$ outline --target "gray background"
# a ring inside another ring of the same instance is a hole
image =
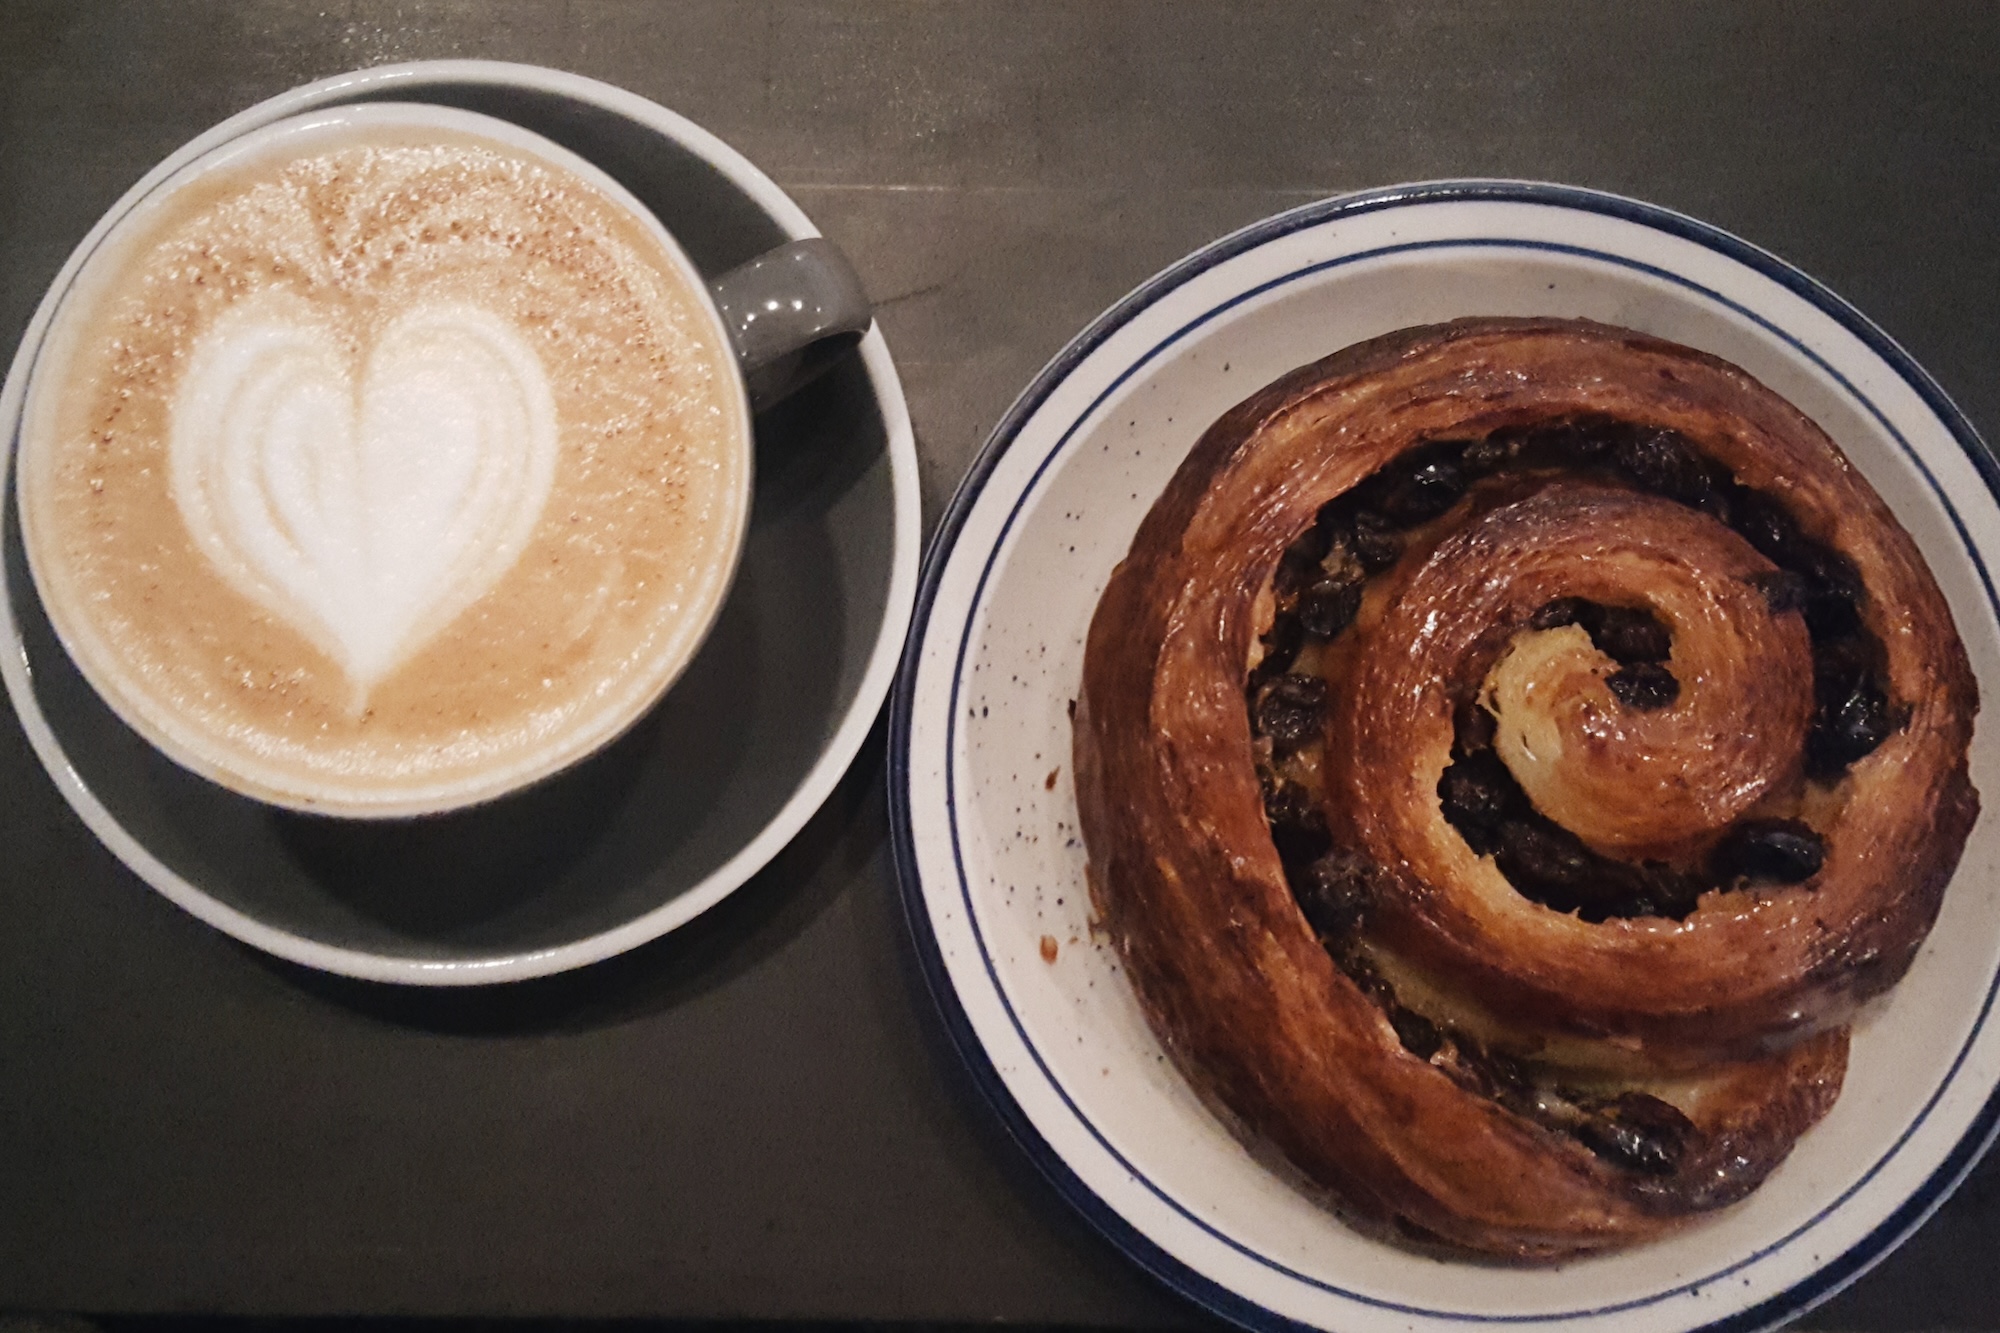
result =
[[[554,65],[620,84],[702,122],[767,170],[857,262],[903,373],[920,442],[928,525],[1015,392],[1089,318],[1158,268],[1225,231],[1313,197],[1401,180],[1473,173],[1553,179],[1621,191],[1698,215],[1783,255],[1832,285],[1898,337],[1988,433],[1999,427],[2000,7],[1978,4],[1440,4],[512,2],[69,4],[0,0],[0,347],[10,354],[44,286],[93,219],[153,162],[212,122],[295,83],[387,60],[473,55]],[[0,725],[0,1310],[851,1318],[1174,1326],[1198,1321],[1072,1217],[990,1123],[955,1068],[913,970],[888,862],[880,731],[830,805],[775,865],[704,922],[639,953],[572,977],[479,994],[414,995],[308,975],[238,948],[145,889],[91,839],[35,765],[11,714]],[[1819,1329],[1918,1329],[1999,1325],[2000,1164],[1981,1170],[1908,1247],[1805,1322]]]

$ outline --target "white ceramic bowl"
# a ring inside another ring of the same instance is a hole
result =
[[[1358,1235],[1249,1156],[1166,1063],[1108,944],[1093,936],[1070,775],[1069,702],[1077,692],[1085,630],[1099,594],[1140,521],[1200,432],[1220,413],[1285,371],[1360,340],[1402,327],[1470,315],[1581,315],[1712,351],[1746,369],[1825,426],[1909,528],[1944,588],[1988,700],[2000,697],[2000,608],[1989,571],[2000,564],[1994,466],[1970,426],[1923,370],[1858,312],[1778,259],[1691,219],[1613,196],[1541,184],[1458,182],[1402,187],[1305,206],[1225,238],[1158,276],[1100,318],[1044,371],[1009,412],[955,499],[926,567],[893,715],[892,776],[899,871],[932,984],[967,1063],[1027,1152],[1071,1202],[1142,1265],[1208,1308],[1251,1327],[1435,1330],[1493,1325],[1633,1331],[1773,1325],[1809,1307],[1854,1278],[1925,1219],[1974,1161],[1994,1131],[2000,1033],[1991,1013],[2000,967],[2000,827],[1989,813],[1976,827],[1936,927],[1904,982],[1856,1025],[1847,1087],[1833,1111],[1753,1197],[1650,1246],[1549,1268],[1443,1261]],[[1991,805],[2000,798],[2000,739],[1989,725],[1975,736],[1971,772]]]

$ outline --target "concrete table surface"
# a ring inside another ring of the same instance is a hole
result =
[[[476,56],[548,64],[623,85],[703,123],[767,170],[857,262],[905,380],[920,445],[929,524],[1018,388],[1096,312],[1190,248],[1281,208],[1354,188],[1453,174],[1533,177],[1611,189],[1689,212],[1781,254],[1832,285],[1899,338],[1989,434],[2000,426],[2000,8],[1979,4],[1168,3],[521,0],[217,0],[172,4],[0,2],[0,348],[10,354],[44,286],[97,215],[152,163],[214,121],[298,82],[389,60]],[[198,924],[126,874],[61,803],[10,714],[0,726],[0,1311],[891,1319],[1167,1327],[1202,1323],[1075,1219],[993,1127],[956,1067],[916,976],[889,866],[881,730],[829,805],[774,865],[708,918],[638,953],[569,977],[479,993],[423,994],[342,982],[268,961]],[[1988,1164],[1903,1250],[1804,1322],[1817,1329],[1999,1328],[2000,1164]]]

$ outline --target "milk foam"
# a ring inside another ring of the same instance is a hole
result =
[[[333,331],[304,304],[267,297],[231,308],[198,342],[171,409],[171,492],[194,541],[234,586],[316,640],[345,669],[360,707],[368,690],[494,584],[524,550],[547,504],[556,466],[557,428],[552,396],[540,358],[503,319],[469,304],[420,306],[396,318],[357,367]]]

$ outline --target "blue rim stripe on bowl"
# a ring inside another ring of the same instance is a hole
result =
[[[908,804],[910,717],[914,679],[946,562],[993,468],[1055,388],[1110,336],[1163,296],[1238,254],[1339,217],[1405,205],[1480,200],[1552,205],[1612,216],[1696,242],[1779,282],[1853,333],[1908,383],[1964,449],[1990,490],[2000,491],[2000,472],[1972,427],[1939,387],[1893,341],[1841,299],[1776,257],[1690,218],[1638,202],[1568,187],[1502,182],[1451,182],[1378,191],[1304,206],[1227,237],[1154,278],[1101,317],[1050,363],[1010,409],[956,494],[926,564],[893,712],[890,779],[897,865],[905,903],[933,996],[977,1083],[1013,1135],[1063,1196],[1116,1244],[1169,1285],[1224,1316],[1254,1327],[1294,1327],[1285,1319],[1190,1269],[1113,1212],[1039,1136],[994,1069],[955,996],[924,907]],[[969,605],[975,612],[1006,534],[1072,436],[1112,393],[1189,332],[1266,292],[1328,269],[1400,252],[1445,248],[1514,248],[1566,253],[1628,268],[1696,292],[1788,343],[1835,381],[1889,433],[1945,507],[1985,586],[1989,604],[2000,614],[1992,578],[1957,512],[1929,469],[1876,405],[1818,355],[1760,315],[1708,288],[1655,266],[1580,246],[1501,238],[1455,238],[1387,246],[1307,265],[1229,298],[1181,326],[1133,361],[1067,426],[1023,487],[980,574]],[[1654,1304],[1713,1285],[1789,1245],[1836,1210],[1893,1159],[1950,1087],[1991,1011],[2000,977],[1990,983],[1972,1031],[1936,1090],[1890,1149],[1838,1198],[1794,1231],[1719,1272],[1634,1300],[1585,1309],[1524,1315],[1480,1315],[1403,1305],[1345,1290],[1280,1265],[1202,1222],[1112,1148],[1050,1071],[1015,1014],[979,932],[952,819],[952,849],[968,919],[996,996],[1049,1087],[1110,1157],[1170,1209],[1217,1241],[1292,1280],[1366,1305],[1448,1321],[1501,1324],[1598,1317]],[[1859,1275],[1933,1211],[1984,1150],[2000,1112],[2000,1094],[1987,1101],[1948,1157],[1902,1205],[1857,1244],[1781,1294],[1713,1325],[1718,1328],[1762,1327],[1807,1310]],[[958,694],[970,639],[968,618],[953,668],[945,745],[948,812],[956,809],[951,756]]]

